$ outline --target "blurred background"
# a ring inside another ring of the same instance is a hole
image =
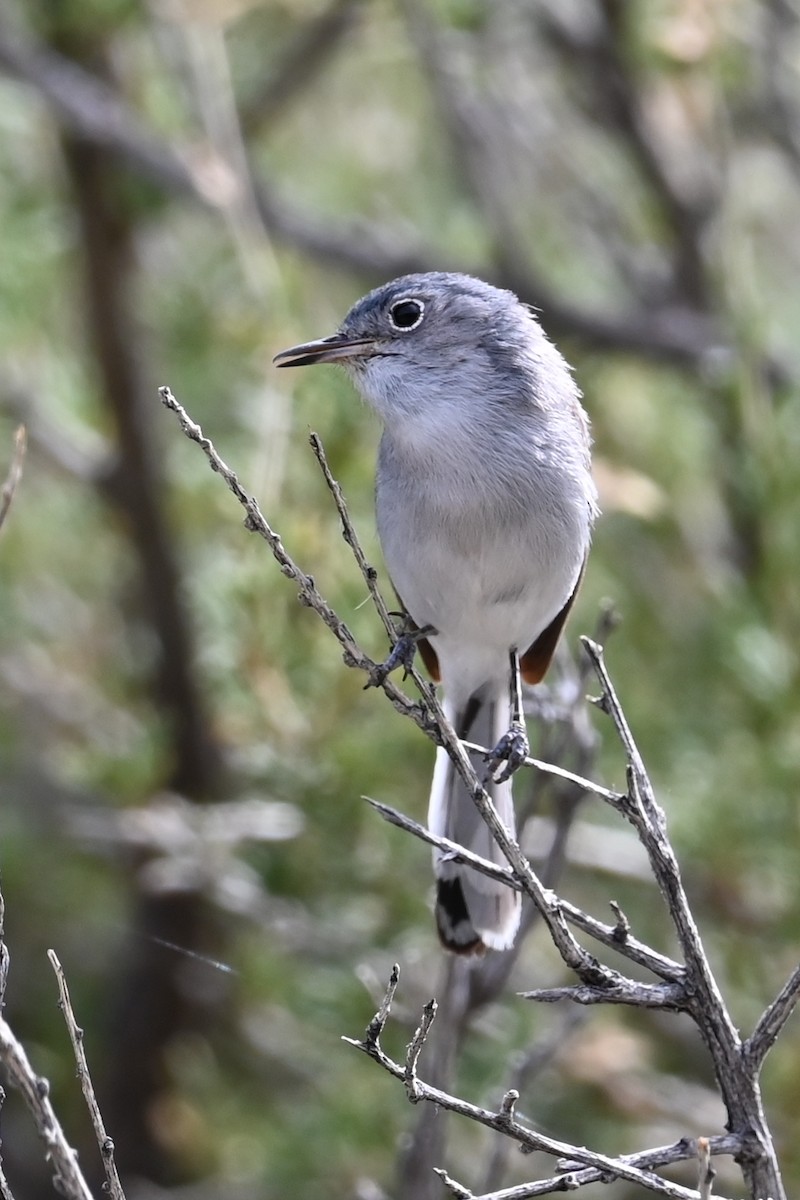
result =
[[[342,663],[337,645],[242,522],[240,509],[159,403],[156,387],[168,382],[368,652],[381,659],[387,647],[306,437],[319,431],[371,560],[380,563],[370,500],[378,428],[336,369],[277,373],[269,362],[278,349],[331,331],[362,292],[410,269],[463,269],[518,291],[574,366],[592,420],[603,517],[566,645],[530,720],[534,751],[620,787],[625,766],[606,719],[585,707],[578,634],[597,630],[610,601],[619,621],[608,640],[608,662],[657,788],[713,965],[735,1020],[746,1034],[796,962],[800,937],[797,790],[800,766],[798,489],[800,485],[800,8],[790,0],[11,0],[0,14],[0,476],[5,476],[19,422],[29,430],[25,473],[0,537],[0,854],[11,970],[5,1013],[43,1075],[91,1180],[100,1174],[45,951],[53,946],[64,964],[128,1197],[440,1197],[439,1165],[476,1192],[553,1172],[485,1131],[408,1105],[403,1088],[339,1039],[363,1032],[397,960],[402,974],[386,1048],[400,1053],[432,992],[444,1005],[422,1074],[478,1104],[495,1105],[509,1085],[521,1090],[519,1109],[547,1134],[614,1154],[724,1128],[707,1054],[686,1018],[621,1010],[538,1008],[515,993],[570,980],[535,920],[518,950],[468,975],[443,959],[433,932],[428,849],[379,821],[362,793],[424,818],[433,748]],[[669,923],[632,833],[599,804],[527,777],[516,784],[530,854],[563,894],[604,920],[618,900],[640,938],[673,952]],[[790,1193],[799,1189],[800,1035],[791,1024],[764,1069],[765,1098]],[[3,1156],[11,1186],[27,1198],[51,1194],[31,1123],[13,1095],[2,1108]],[[719,1192],[742,1194],[737,1168],[720,1161]],[[633,1196],[620,1182],[585,1194]],[[691,1164],[672,1177],[694,1187]]]

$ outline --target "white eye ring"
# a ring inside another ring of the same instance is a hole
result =
[[[405,333],[417,328],[424,318],[425,306],[423,302],[415,297],[402,297],[394,302],[389,310],[389,318],[392,325],[398,330]],[[413,316],[412,308],[416,310],[416,317]],[[410,316],[410,322],[405,323]],[[400,311],[405,308],[405,313]]]

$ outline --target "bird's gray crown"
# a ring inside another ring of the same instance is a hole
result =
[[[401,343],[405,341],[423,341],[429,344],[467,341],[474,345],[488,339],[503,341],[517,337],[529,338],[539,326],[530,311],[514,294],[464,274],[439,272],[404,275],[372,291],[357,302],[344,319],[339,332],[345,335],[371,336]]]

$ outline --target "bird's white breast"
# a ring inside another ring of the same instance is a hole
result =
[[[452,689],[452,677],[459,674],[458,690],[466,693],[505,673],[509,648],[524,651],[559,613],[574,589],[588,549],[593,491],[583,453],[565,456],[560,447],[563,440],[535,427],[492,436],[484,431],[454,429],[443,440],[440,427],[434,440],[399,438],[388,428],[382,441],[376,489],[378,527],[387,566],[398,594],[417,625],[431,625],[439,632],[434,640],[446,688]]]

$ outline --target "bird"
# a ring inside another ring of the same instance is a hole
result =
[[[460,739],[488,749],[488,754],[468,751],[511,838],[516,837],[511,775],[528,753],[519,682],[539,683],[545,674],[582,579],[598,505],[591,469],[591,429],[571,369],[544,331],[534,311],[511,292],[465,274],[435,271],[403,275],[359,298],[334,334],[281,351],[273,360],[278,367],[338,363],[382,423],[375,484],[377,529],[386,566],[416,645],[433,680],[442,686],[444,711]],[[444,948],[464,957],[511,949],[519,929],[521,906],[519,893],[434,848],[436,926]],[[508,863],[444,748],[437,749],[428,813],[428,829],[501,866]]]

